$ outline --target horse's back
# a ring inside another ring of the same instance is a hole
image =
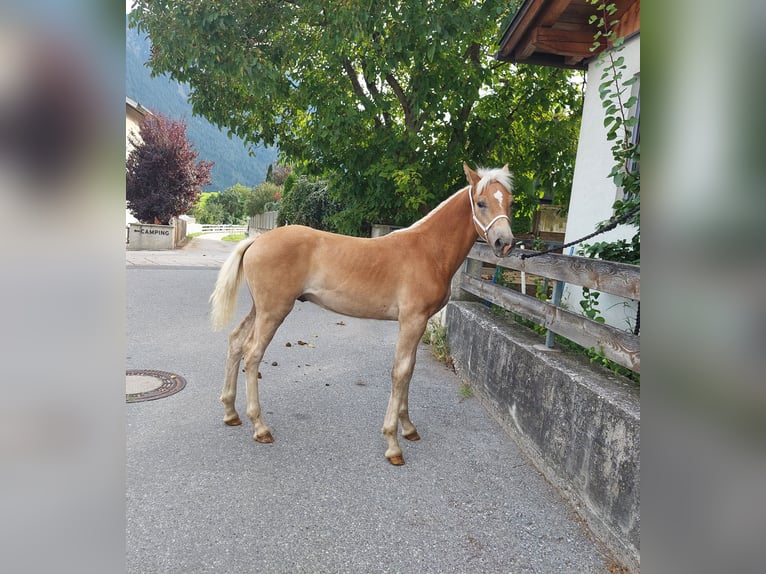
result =
[[[408,250],[411,244],[403,234],[372,238],[362,238],[339,235],[302,226],[292,225],[274,229],[258,237],[245,254],[245,275],[256,303],[273,304],[278,300],[283,301],[298,299],[311,301],[327,308],[347,315],[386,319],[396,319],[403,294],[412,297],[412,292],[402,287],[410,281],[413,269],[423,269],[408,260]]]

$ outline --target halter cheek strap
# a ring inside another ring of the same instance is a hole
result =
[[[488,235],[489,229],[499,220],[504,218],[510,222],[510,218],[506,214],[501,214],[495,217],[485,226],[480,222],[476,215],[472,195],[472,190],[473,186],[469,186],[468,191],[469,201],[471,208],[473,222],[484,235],[483,238],[489,244]],[[481,233],[479,233],[479,234],[481,238]]]

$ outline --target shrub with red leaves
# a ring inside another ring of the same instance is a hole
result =
[[[172,120],[156,112],[144,120],[140,130],[140,137],[130,135],[130,142],[133,146],[126,163],[126,198],[129,211],[141,222],[168,224],[171,218],[185,213],[193,207],[204,185],[209,185],[213,162],[197,161],[198,153],[186,137],[186,124],[182,121]]]

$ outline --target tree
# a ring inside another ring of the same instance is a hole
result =
[[[555,190],[563,204],[567,202],[582,101],[570,71],[535,67],[497,66],[489,50],[497,42],[499,23],[513,8],[506,0],[416,2],[357,0],[331,4],[318,0],[231,2],[216,3],[181,0],[138,0],[130,24],[149,34],[153,44],[150,66],[155,74],[169,73],[176,80],[189,83],[194,111],[250,142],[278,145],[282,156],[306,174],[328,178],[331,193],[345,208],[334,218],[341,231],[358,233],[371,221],[408,225],[464,183],[462,161],[489,166],[509,164],[517,176],[536,183],[520,189],[532,198],[518,205],[536,206],[534,195],[540,188]]]
[[[174,121],[156,112],[146,117],[140,129],[140,137],[130,134],[130,142],[133,147],[126,161],[126,196],[128,209],[141,222],[168,224],[171,218],[185,213],[193,207],[200,193],[201,187],[209,183],[213,162],[197,161],[198,153],[186,137],[186,124],[182,121]]]
[[[292,172],[292,166],[288,165],[278,165],[270,164],[267,172],[266,181],[279,186],[283,185],[285,180],[289,177]]]
[[[214,202],[208,204],[209,199],[218,195],[218,192],[203,192],[198,199],[191,213],[195,218],[197,223],[202,224],[220,224],[224,221],[225,215],[222,206]]]
[[[249,216],[264,213],[268,206],[273,206],[274,202],[281,199],[283,186],[267,181],[256,186],[252,189],[246,205],[246,214]]]
[[[213,223],[228,224],[240,224],[244,222],[246,218],[246,208],[252,194],[252,190],[240,184],[236,184],[223,191],[212,195],[206,202],[206,210],[215,212],[219,220]]]
[[[314,182],[304,175],[296,178],[289,186],[285,185],[284,193],[277,218],[277,225],[295,224],[304,225],[318,229],[329,231],[338,231],[332,217],[338,213],[340,206],[329,194],[327,181],[319,180]]]

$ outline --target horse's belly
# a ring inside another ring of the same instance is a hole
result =
[[[394,302],[388,301],[383,298],[374,296],[366,297],[359,297],[332,291],[316,291],[303,293],[299,299],[312,302],[324,308],[340,314],[354,317],[375,319],[392,320],[398,319],[398,305]]]

